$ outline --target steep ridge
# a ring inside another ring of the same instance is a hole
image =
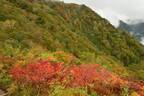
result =
[[[46,3],[42,1],[38,1],[28,2],[32,0],[0,0],[0,26],[1,24],[0,31],[0,45],[2,51],[6,46],[10,46],[15,48],[28,49],[32,48],[34,44],[35,45],[39,45],[51,51],[62,50],[73,53],[77,58],[81,52],[85,52],[100,53],[112,56],[117,60],[121,61],[122,63],[126,65],[134,63],[139,63],[144,57],[144,53],[143,46],[133,37],[129,33],[119,30],[115,28],[106,20],[102,18],[97,14],[89,8],[84,5],[69,4],[65,4],[62,2],[48,2]]]

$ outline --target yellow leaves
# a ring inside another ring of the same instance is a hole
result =
[[[70,64],[74,62],[76,58],[71,54],[69,54],[65,52],[61,51],[58,51],[54,53],[55,58],[59,61],[61,61],[67,64]]]
[[[14,83],[13,82],[7,90],[9,95],[10,95],[15,92],[18,88],[18,86]]]
[[[16,23],[16,21],[14,20],[5,20],[7,21],[3,22],[2,26],[6,29],[8,28],[9,29],[13,29]]]
[[[0,71],[2,71],[2,70],[4,66],[4,65],[0,63]]]
[[[130,96],[141,96],[136,92],[132,92]]]

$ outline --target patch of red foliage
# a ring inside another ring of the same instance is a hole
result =
[[[140,96],[144,96],[144,82],[142,81],[137,81],[129,80],[129,83],[128,84],[129,88],[133,90],[139,94]]]
[[[90,65],[84,64],[77,66],[71,66],[67,67],[62,64],[64,63],[52,62],[48,60],[49,61],[39,61],[36,63],[32,64],[28,64],[28,65],[24,67],[18,66],[13,67],[10,71],[10,73],[15,80],[20,83],[23,84],[41,85],[41,84],[50,86],[48,85],[54,84],[58,82],[64,86],[67,87],[88,87],[90,91],[91,90],[95,91],[101,94],[107,95],[113,93],[111,92],[116,92],[116,93],[120,92],[122,87],[127,85],[128,86],[136,91],[140,93],[142,89],[142,85],[141,85],[137,83],[124,80],[103,68],[100,65],[96,64]]]
[[[18,66],[13,67],[10,71],[11,74],[14,79],[19,82],[24,83],[39,84],[49,84],[51,83],[58,78],[59,75],[62,70],[62,63],[58,63],[47,61],[39,61],[39,62],[32,64],[28,64],[28,65],[24,67]]]
[[[112,90],[113,91],[117,92],[121,90],[121,88],[127,84],[127,82],[126,82],[118,77],[119,76],[114,75],[110,72],[106,70],[106,69],[102,67],[98,64],[93,65],[89,65],[83,64],[84,65],[76,66],[72,67],[71,70],[72,75],[73,79],[70,84],[73,86],[90,86],[92,87],[88,87],[91,89],[97,92],[97,93],[104,94],[106,95],[111,94]]]

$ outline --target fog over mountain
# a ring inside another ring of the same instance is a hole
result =
[[[118,29],[119,28],[123,30],[125,30],[129,32],[137,38],[144,44],[144,21],[140,20],[129,20],[126,22],[120,20],[119,23]]]
[[[112,24],[117,27],[119,24],[119,20],[127,21],[125,20],[129,19],[133,19],[131,20],[139,19],[143,19],[144,15],[144,11],[143,13],[144,7],[144,0],[64,0],[64,2],[69,3],[71,3],[84,4],[88,6],[98,13],[103,17],[109,20],[111,23]]]

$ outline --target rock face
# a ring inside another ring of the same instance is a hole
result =
[[[135,21],[129,21],[129,23],[125,23],[125,22],[120,20],[119,23],[120,21],[118,29],[119,28],[130,32],[140,40],[142,41],[144,37],[144,22],[142,21],[133,22]]]

